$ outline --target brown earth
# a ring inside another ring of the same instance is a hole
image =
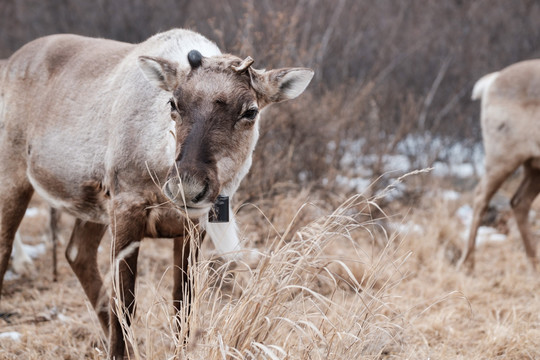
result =
[[[422,198],[413,209],[389,204],[385,216],[361,197],[350,202],[342,211],[304,228],[302,226],[331,212],[332,206],[341,202],[337,196],[322,202],[310,190],[289,191],[270,200],[242,206],[238,212],[242,231],[247,239],[247,246],[259,249],[264,255],[224,269],[219,262],[211,260],[212,247],[206,243],[196,278],[198,288],[188,345],[184,346],[174,336],[170,306],[172,243],[166,239],[146,240],[141,247],[137,290],[138,306],[134,323],[133,358],[164,359],[176,355],[196,359],[220,359],[226,354],[256,359],[355,359],[359,358],[462,359],[540,359],[540,281],[527,262],[521,242],[510,217],[507,226],[509,235],[507,241],[484,244],[478,247],[474,275],[455,268],[464,243],[462,237],[463,226],[455,214],[458,207],[471,202],[471,194],[467,193],[458,200],[444,200],[434,184],[429,195]],[[106,357],[105,340],[81,288],[62,254],[65,244],[59,247],[59,282],[52,282],[50,243],[46,254],[34,260],[35,268],[31,275],[4,282],[1,311],[14,313],[9,319],[0,319],[0,333],[13,331],[21,334],[20,341],[0,338],[0,359],[102,359]],[[25,243],[39,243],[47,233],[48,207],[37,197],[29,206],[41,209],[38,215],[24,220],[21,229]],[[108,271],[109,235],[103,240],[100,261],[103,273]],[[67,240],[73,219],[64,214],[61,221],[62,235]],[[393,233],[390,223],[401,223],[410,230]],[[539,223],[536,218],[532,228],[537,231]],[[502,196],[507,197],[511,190],[503,190]],[[287,230],[301,232],[293,237]],[[504,188],[513,189],[515,181]]]

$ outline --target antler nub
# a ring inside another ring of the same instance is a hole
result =
[[[248,56],[237,66],[231,65],[232,69],[237,72],[242,72],[248,69],[254,62],[253,58],[252,58],[249,56]]]
[[[197,50],[194,49],[189,52],[187,56],[188,57],[188,61],[191,67],[194,69],[200,66],[201,66],[203,57],[201,53]]]

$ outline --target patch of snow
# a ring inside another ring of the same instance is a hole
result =
[[[307,171],[300,171],[298,174],[298,180],[301,182],[305,182],[307,179],[308,175]]]
[[[341,186],[347,187],[348,189],[356,191],[358,193],[363,193],[371,184],[371,180],[360,177],[349,178],[341,175],[337,175],[336,178],[336,183]]]
[[[461,196],[461,194],[456,191],[446,189],[448,190],[443,190],[441,193],[441,197],[445,200],[453,201],[458,200]]]
[[[368,159],[370,155],[363,153],[362,149],[366,141],[366,140],[361,138],[352,141],[348,140],[344,140],[339,143],[339,148],[344,149],[344,153],[341,159],[340,164],[343,168],[356,168],[361,167],[365,164],[369,163]],[[332,141],[327,144],[327,148],[330,152],[335,151],[337,146],[334,141]]]
[[[433,169],[432,173],[436,176],[442,177],[447,176],[454,176],[460,178],[467,178],[472,177],[475,173],[475,169],[472,163],[458,163],[450,164],[443,162],[438,161],[433,163]]]
[[[422,234],[424,229],[418,224],[412,222],[410,223],[391,223],[390,226],[394,231],[399,233],[402,234],[408,234],[413,233]]]
[[[345,140],[338,143],[332,141],[327,144],[328,150],[332,152],[339,148],[344,151],[340,163],[341,167],[349,169],[353,176],[371,177],[373,174],[372,169],[380,160],[384,172],[408,172],[420,168],[433,166],[432,175],[440,177],[447,176],[454,176],[460,178],[466,178],[482,173],[484,156],[481,144],[472,146],[461,143],[453,142],[451,140],[434,137],[428,134],[410,135],[400,141],[396,148],[396,154],[384,154],[381,158],[378,154],[364,153],[366,143],[365,139]],[[432,162],[434,154],[438,154],[439,161]]]
[[[323,178],[321,181],[323,186],[324,184],[324,186],[328,185],[329,180],[327,179],[329,178],[324,177],[326,178]]]
[[[0,333],[0,339],[8,339],[14,341],[20,341],[22,335],[20,333],[13,331],[12,332],[8,332]]]
[[[404,155],[384,155],[382,158],[384,166],[385,171],[401,171],[405,172],[411,170],[411,163],[408,157]]]
[[[473,177],[475,174],[475,169],[473,164],[469,163],[460,163],[462,164],[457,164],[452,166],[451,174],[457,177],[462,178],[466,178]]]
[[[478,169],[482,167],[484,155],[483,147],[481,143],[472,145],[454,141],[451,139],[444,139],[439,137],[435,137],[428,133],[423,134],[412,134],[407,136],[398,143],[396,150],[398,153],[412,156],[419,162],[416,166],[425,166],[429,165],[430,157],[437,153],[440,159],[448,159],[450,163],[454,164],[465,163],[471,163],[474,167]]]
[[[361,166],[361,164],[357,161],[359,157],[355,155],[352,151],[348,151],[343,154],[343,155],[340,162],[340,165],[344,168]]]
[[[485,226],[480,226],[478,230],[478,232],[476,242],[477,245],[481,245],[485,243],[492,242],[498,242],[505,241],[507,237],[506,235],[498,233],[496,229],[491,227]],[[466,237],[469,234],[467,233]]]
[[[456,210],[456,214],[462,223],[468,228],[469,228],[472,222],[473,210],[471,206],[467,204],[465,204]]]
[[[332,141],[329,141],[327,145],[327,149],[331,152],[331,151],[335,151],[337,147],[337,145],[335,141],[334,140],[330,140]]]
[[[477,146],[473,146],[473,148],[462,143],[458,142],[451,142],[453,143],[446,146],[442,149],[445,156],[451,159],[453,159],[457,162],[463,162],[469,159],[472,156],[470,155],[482,149]]]
[[[37,216],[40,212],[41,211],[37,208],[33,207],[26,209],[25,216],[29,217],[33,217]]]
[[[384,193],[384,198],[388,201],[393,201],[403,197],[404,194],[407,188],[405,184],[401,182],[395,182],[388,187],[384,189],[378,194],[376,195],[380,195]]]
[[[25,253],[33,259],[35,259],[46,252],[46,246],[43,242],[39,244],[35,245],[30,245],[22,244]]]
[[[10,270],[7,270],[4,276],[4,280],[11,281],[15,280],[21,277],[20,276],[20,275],[15,273]]]
[[[446,149],[445,154],[448,159],[451,159],[451,163],[456,164],[464,163],[471,164],[475,173],[481,175],[484,170],[484,154],[483,145],[479,143],[471,147],[466,145],[462,143],[456,142]]]
[[[503,234],[497,232],[497,229],[487,226],[479,226],[476,239],[476,244],[479,245],[489,242],[499,242],[507,240],[507,236]],[[464,226],[464,229],[462,233],[462,237],[464,241],[468,241],[467,240],[472,222],[473,210],[470,205],[467,204],[460,207],[456,212],[456,214]]]
[[[70,322],[71,320],[71,318],[70,317],[65,315],[61,313],[57,313],[59,314],[57,315],[59,320],[63,322]]]
[[[451,139],[436,137],[428,133],[423,134],[412,134],[399,141],[393,154],[385,154],[381,155],[368,152],[367,141],[363,138],[351,140],[331,141],[325,145],[330,154],[339,151],[343,153],[340,162],[340,167],[347,170],[346,174],[339,175],[336,180],[338,185],[350,190],[361,193],[369,187],[374,179],[373,168],[378,167],[384,174],[384,183],[389,183],[406,173],[419,169],[431,167],[430,175],[436,177],[453,177],[463,179],[468,178],[482,174],[484,155],[482,144],[469,144],[457,142]],[[455,200],[460,197],[458,193],[449,192],[443,195],[444,199]],[[401,195],[400,191],[392,190],[389,195],[397,199]],[[305,173],[300,173],[297,178],[302,181],[307,178]],[[329,154],[327,162],[334,160]],[[328,180],[323,179],[323,184],[327,184]]]

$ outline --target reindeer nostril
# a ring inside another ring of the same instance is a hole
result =
[[[208,192],[209,188],[209,183],[210,182],[206,181],[203,190],[191,200],[191,202],[196,204],[202,200]]]

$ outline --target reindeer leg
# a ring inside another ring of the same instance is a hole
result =
[[[2,193],[0,196],[0,295],[2,288],[4,275],[7,269],[11,253],[15,235],[33,193],[33,189],[27,181],[22,181],[14,188],[12,184],[16,182],[10,182],[7,184],[2,184]]]
[[[531,241],[530,231],[528,221],[528,215],[532,203],[540,191],[540,170],[532,168],[529,163],[526,162],[524,178],[518,189],[511,200],[511,204],[518,228],[520,232],[527,256],[535,270],[537,265],[536,252],[535,247]]]
[[[135,307],[135,283],[137,271],[137,263],[140,241],[135,241],[124,247],[115,246],[113,260],[115,265],[113,265],[115,277],[113,289],[114,296],[111,300],[111,316],[109,340],[109,344],[110,356],[114,359],[122,359],[126,349],[126,345],[124,337],[124,328],[131,326],[131,319],[134,313]]]
[[[125,201],[117,201],[111,217],[111,229],[113,237],[113,255],[112,259],[113,279],[113,295],[111,299],[110,314],[109,356],[114,359],[122,359],[126,350],[126,344],[124,336],[126,328],[130,326],[135,307],[135,284],[137,272],[137,262],[140,243],[145,234],[146,214],[146,206],[138,204],[133,205]]]
[[[49,223],[51,235],[52,246],[53,276],[53,282],[57,282],[58,273],[57,272],[57,254],[58,232],[58,225],[60,218],[61,213],[57,209],[50,207],[50,216]]]
[[[66,248],[66,257],[70,265],[80,282],[90,302],[94,308],[97,314],[102,327],[107,335],[109,328],[109,317],[108,298],[106,290],[103,286],[103,281],[97,263],[97,251],[102,238],[107,228],[107,225],[83,221],[77,218],[75,224],[70,240]]]
[[[191,306],[190,302],[192,289],[189,277],[189,262],[190,256],[193,256],[191,261],[196,261],[198,255],[199,247],[204,237],[204,232],[200,233],[198,236],[200,240],[195,243],[192,242],[189,235],[182,237],[178,237],[174,239],[174,266],[173,275],[174,279],[173,294],[173,305],[175,313],[177,330],[178,336],[181,337],[181,312],[185,306],[184,315],[189,316],[191,310]],[[183,339],[187,339],[189,333],[187,328]],[[197,232],[197,230],[193,230],[193,232]]]
[[[519,165],[519,163],[514,166],[509,167],[507,163],[504,167],[500,167],[500,164],[496,164],[490,167],[491,162],[486,158],[486,172],[475,190],[474,200],[473,215],[466,251],[459,263],[458,268],[465,265],[470,273],[474,268],[474,254],[476,238],[479,226],[491,199],[495,193],[506,179]]]

